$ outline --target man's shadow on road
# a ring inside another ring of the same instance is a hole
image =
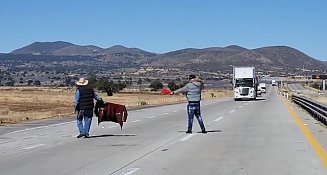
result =
[[[110,137],[129,137],[136,136],[138,135],[130,134],[106,134],[102,135],[99,135],[89,136],[89,138],[95,138]]]
[[[207,130],[207,133],[215,133],[222,132],[222,130]],[[183,131],[180,130],[180,131],[177,132],[181,132],[185,133],[186,131],[187,130]],[[200,131],[196,132],[192,132],[195,133],[203,133]]]

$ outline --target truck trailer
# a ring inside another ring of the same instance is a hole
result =
[[[234,99],[235,101],[244,99],[248,99],[252,100],[256,99],[257,95],[257,92],[258,80],[256,77],[255,72],[255,68],[253,67],[233,67],[233,81]]]

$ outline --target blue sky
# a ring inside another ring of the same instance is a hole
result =
[[[95,45],[105,48],[118,44],[130,47],[137,47],[152,52],[161,53],[186,48],[223,47],[230,45],[237,45],[251,49],[268,46],[286,45],[300,50],[308,55],[320,60],[327,60],[327,0],[321,0],[187,0],[52,0],[1,0],[0,5],[0,53],[7,53],[37,41],[65,41],[81,45]]]

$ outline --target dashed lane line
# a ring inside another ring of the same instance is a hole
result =
[[[27,150],[39,147],[46,145],[44,144],[36,144],[38,145],[34,145],[29,147],[22,148],[23,150]]]
[[[190,134],[186,136],[183,138],[179,140],[182,141],[182,142],[187,140],[193,137],[194,135],[195,134]]]
[[[218,118],[214,120],[216,122],[224,118],[225,117],[218,117]]]
[[[152,118],[156,118],[158,116],[149,116],[151,117],[146,117],[150,119]]]
[[[140,169],[141,168],[131,168],[122,173],[122,175],[130,175],[134,173]]]

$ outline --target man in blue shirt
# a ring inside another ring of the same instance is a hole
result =
[[[79,131],[79,135],[76,137],[79,138],[83,137],[88,138],[89,136],[90,127],[92,122],[94,103],[94,99],[97,100],[102,100],[94,91],[93,87],[88,84],[88,80],[83,79],[85,78],[80,78],[78,82],[76,82],[77,87],[74,100],[75,113],[77,113],[77,124]]]

